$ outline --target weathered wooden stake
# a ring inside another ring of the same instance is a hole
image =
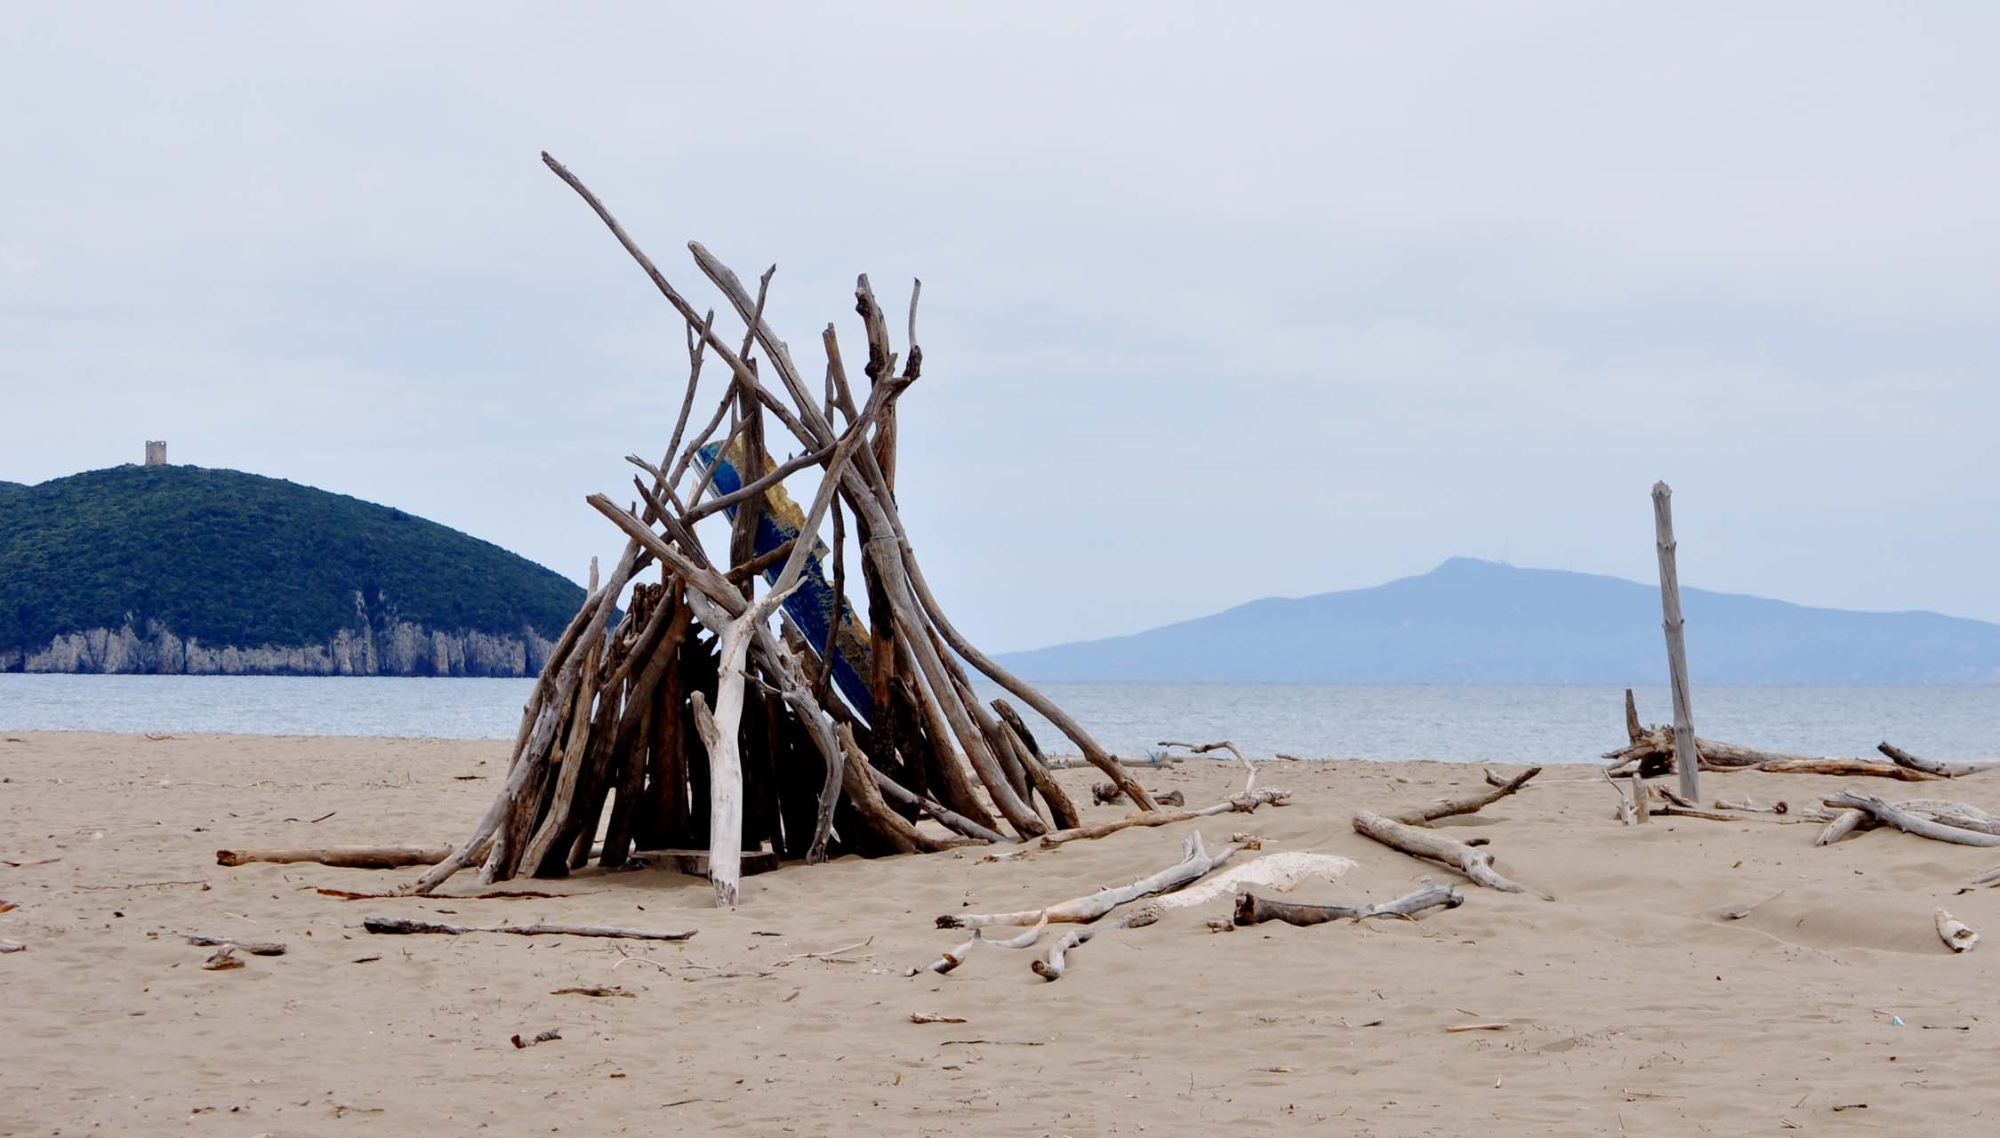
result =
[[[1671,515],[1671,489],[1665,482],[1656,482],[1652,491],[1654,507],[1664,629],[1668,651],[1675,721],[1675,759],[1682,795],[1692,801],[1698,801],[1698,759],[1694,726],[1692,722],[1684,640],[1684,621],[1682,617],[1676,563],[1676,548]]]

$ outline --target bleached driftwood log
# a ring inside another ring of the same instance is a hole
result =
[[[1435,831],[1413,827],[1368,811],[1355,814],[1352,824],[1356,831],[1399,852],[1441,863],[1457,870],[1478,884],[1503,892],[1528,892],[1526,888],[1502,875],[1493,868],[1491,854],[1445,836]]]
[[[1878,745],[1878,750],[1896,765],[1943,777],[1957,777],[1996,769],[2000,769],[2000,761],[1981,761],[1951,762],[1922,758],[1884,741]]]
[[[1815,846],[1825,846],[1833,844],[1864,828],[1873,828],[1876,823],[1873,817],[1866,811],[1854,809],[1838,812],[1834,817],[1815,839]]]
[[[1422,879],[1422,888],[1392,901],[1352,905],[1291,903],[1261,898],[1249,892],[1239,894],[1233,919],[1236,926],[1248,926],[1275,920],[1298,926],[1309,926],[1342,919],[1360,920],[1377,917],[1396,916],[1413,918],[1434,907],[1455,908],[1463,903],[1463,895],[1454,887],[1437,885],[1427,876]]]
[[[1863,811],[1879,822],[1918,836],[1955,844],[1986,847],[2000,846],[2000,835],[1965,829],[1941,823],[1901,808],[1878,797],[1849,790],[1827,798],[1824,802],[1831,807]]]
[[[1036,974],[1051,982],[1061,979],[1066,972],[1067,954],[1070,950],[1104,932],[1145,926],[1154,923],[1159,917],[1158,910],[1148,906],[1123,915],[1068,931],[1051,944],[1044,957],[1031,963],[1031,967]]]
[[[1253,843],[1231,843],[1212,856],[1208,851],[1198,830],[1183,844],[1184,856],[1179,864],[1126,885],[1104,890],[1040,909],[992,914],[950,914],[939,916],[936,923],[939,928],[980,928],[997,925],[1032,925],[1044,920],[1054,923],[1085,923],[1094,921],[1121,905],[1149,896],[1178,889],[1195,881],[1226,862],[1243,848],[1254,848]]]
[[[915,976],[927,971],[939,974],[947,974],[961,965],[972,950],[981,945],[1006,949],[1022,949],[1031,947],[1038,942],[1047,929],[1049,922],[1045,917],[1027,930],[1014,937],[1001,940],[992,940],[984,937],[982,931],[976,929],[971,938],[945,953],[936,961],[923,967],[910,969],[908,975]]]
[[[1263,805],[1283,806],[1291,796],[1287,791],[1267,787],[1200,809],[1143,813],[1096,825],[1079,827],[1047,834],[1042,837],[1042,847],[1051,848],[1070,841],[1101,838],[1128,828],[1160,826],[1233,812],[1248,813]]]
[[[216,851],[217,864],[221,866],[239,866],[252,863],[314,863],[343,868],[388,869],[443,863],[452,853],[453,847],[354,846],[348,847],[259,848],[221,849]]]
[[[1768,761],[1757,765],[1755,769],[1768,773],[1829,775],[1839,777],[1879,777],[1909,782],[1932,780],[1943,777],[1887,762],[1869,759],[1824,757],[1820,758],[1793,758]]]
[[[734,909],[740,892],[744,792],[739,737],[751,638],[800,585],[812,542],[795,541],[779,577],[762,597],[717,629],[720,648],[719,675],[712,727],[699,729],[710,758],[710,875],[718,907]],[[871,420],[864,416],[841,436],[800,534],[816,535],[838,489],[850,456],[865,436]],[[862,779],[858,784],[873,791],[872,779]],[[881,407],[871,401],[871,407],[878,415]]]
[[[1517,792],[1527,783],[1541,773],[1543,767],[1535,766],[1491,790],[1436,804],[1399,815],[1398,820],[1409,825],[1421,826],[1442,818],[1470,814]]]
[[[536,923],[492,926],[460,926],[409,919],[371,916],[363,919],[363,927],[369,933],[385,935],[499,933],[527,936],[551,935],[660,941],[681,941],[693,937],[697,930],[663,932],[612,927]]]
[[[1795,806],[1786,800],[1778,800],[1770,806],[1765,806],[1747,798],[1740,802],[1719,798],[1712,801],[1713,808],[1723,811],[1769,814],[1802,822],[1829,822],[1835,819],[1834,813],[1820,806],[1809,804]]]
[[[984,942],[976,930],[969,939],[954,948],[943,953],[937,961],[923,967],[910,969],[908,975],[915,976],[927,971],[938,974],[947,974],[959,967],[973,950]]]
[[[1935,799],[1912,799],[1895,803],[1900,808],[1948,826],[1990,834],[2000,834],[2000,818],[1967,803]]]

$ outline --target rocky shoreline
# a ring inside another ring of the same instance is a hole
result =
[[[432,629],[420,624],[396,621],[382,629],[342,628],[326,642],[295,645],[217,645],[180,637],[156,621],[149,621],[143,631],[128,623],[119,629],[97,628],[61,635],[39,649],[0,649],[0,672],[107,674],[520,677],[537,675],[553,644],[530,627],[515,635],[460,629]]]

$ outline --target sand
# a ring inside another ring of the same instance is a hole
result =
[[[216,867],[217,847],[319,843],[445,843],[459,837],[489,801],[506,745],[439,741],[28,734],[0,744],[0,860],[1,935],[29,947],[0,957],[0,1134],[725,1134],[1573,1134],[1976,1133],[2000,1127],[2000,1017],[1991,1000],[2000,959],[2000,894],[1953,890],[2000,860],[2000,850],[1952,847],[1882,830],[1821,850],[1816,825],[1662,819],[1625,829],[1593,768],[1563,767],[1448,832],[1490,838],[1503,870],[1557,899],[1465,888],[1465,905],[1421,921],[1209,931],[1226,898],[1082,946],[1058,984],[1032,975],[1029,953],[983,949],[951,976],[905,976],[962,937],[933,927],[938,914],[1044,905],[1166,867],[1196,824],[1214,847],[1240,829],[1265,835],[1268,850],[1329,852],[1358,863],[1339,883],[1303,882],[1291,901],[1394,897],[1434,870],[1354,835],[1354,809],[1394,811],[1479,785],[1478,768],[1434,763],[1271,764],[1262,781],[1295,791],[1292,807],[1119,834],[1018,861],[982,862],[981,851],[787,869],[747,880],[739,912],[711,910],[706,882],[655,870],[516,884],[571,894],[552,900],[334,900],[314,888],[385,889],[414,875],[305,866]],[[472,924],[532,919],[700,931],[682,945],[500,936],[383,938],[360,929],[376,913]],[[1941,794],[2000,811],[2000,773],[1929,785],[1740,773],[1703,776],[1708,795],[1802,802],[1859,781],[1891,798]],[[291,951],[230,971],[205,971],[187,933],[285,941]],[[1242,775],[1224,764],[1188,764],[1146,779],[1203,804],[1228,794]],[[1978,951],[1953,957],[1931,927],[1940,903],[1990,938]],[[630,999],[550,994],[580,986],[621,986]],[[562,1038],[519,1050],[508,1040],[550,1029]],[[911,1023],[913,1012],[964,1018],[965,1023]],[[1467,1023],[1505,1023],[1500,1031],[1447,1032]],[[830,961],[802,955],[861,944]]]

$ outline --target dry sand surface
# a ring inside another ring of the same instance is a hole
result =
[[[655,869],[513,885],[571,893],[555,900],[337,900],[314,888],[388,889],[415,874],[276,865],[218,868],[217,847],[322,843],[446,843],[462,835],[490,799],[505,743],[31,734],[0,741],[0,856],[0,938],[28,945],[0,958],[0,1133],[252,1135],[533,1133],[1159,1135],[1317,1132],[1336,1134],[1963,1134],[2000,1132],[2000,1016],[1992,1004],[2000,942],[1953,957],[1932,930],[1939,903],[1976,928],[2000,935],[2000,893],[1952,894],[2000,855],[1881,830],[1815,849],[1818,825],[1662,819],[1626,829],[1594,768],[1553,768],[1529,788],[1446,831],[1490,838],[1502,869],[1556,899],[1466,888],[1465,905],[1422,921],[1209,931],[1226,899],[1083,945],[1057,984],[1030,973],[1031,953],[983,948],[950,976],[906,976],[963,936],[933,927],[938,914],[1037,907],[1166,868],[1197,825],[1213,847],[1242,829],[1266,836],[1266,850],[1335,852],[1359,863],[1339,884],[1305,883],[1285,897],[1297,901],[1395,897],[1434,869],[1358,837],[1348,823],[1358,807],[1395,811],[1480,785],[1479,768],[1433,763],[1270,763],[1263,782],[1295,791],[1294,805],[1074,843],[1021,861],[982,862],[982,851],[793,868],[747,880],[739,912],[712,911],[706,882]],[[1892,799],[1937,794],[2000,810],[2000,773],[1924,785],[1742,773],[1703,776],[1708,795],[1804,802],[1857,782]],[[477,925],[529,919],[700,931],[682,945],[486,935],[380,938],[360,926],[378,913]],[[287,942],[290,953],[210,972],[187,933]],[[1147,777],[1202,804],[1232,792],[1241,772],[1201,762]],[[623,987],[630,998],[551,994],[590,985]],[[508,1040],[550,1029],[562,1038],[519,1050]],[[965,1023],[911,1023],[913,1012],[964,1018]],[[1505,1023],[1500,1031],[1447,1032],[1474,1021]],[[834,960],[802,956],[858,944]]]

